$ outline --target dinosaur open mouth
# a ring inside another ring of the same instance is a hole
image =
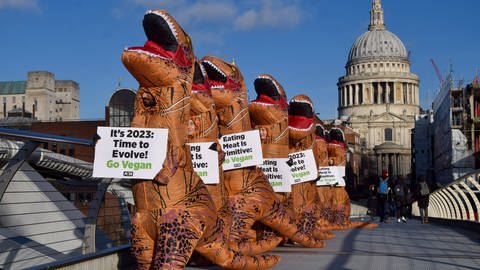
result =
[[[289,116],[289,128],[293,128],[299,130],[310,129],[312,125],[313,125],[315,121],[314,116],[314,112],[312,104],[310,102],[302,100],[291,100],[289,104],[288,110]]]
[[[202,65],[201,65],[197,62],[195,62],[194,69],[194,73],[192,87],[192,92],[204,92],[210,94],[211,94],[210,86],[209,81],[205,79],[205,73],[206,73]]]
[[[241,85],[237,82],[234,81],[228,76],[218,67],[212,62],[207,60],[202,60],[202,64],[207,74],[212,90],[228,90],[241,91]]]
[[[329,137],[330,141],[337,143],[343,143],[345,142],[345,138],[344,134],[342,130],[337,128],[331,128],[329,132]]]
[[[161,12],[150,10],[144,17],[143,24],[144,30],[148,40],[143,47],[132,47],[125,49],[128,51],[134,51],[151,55],[152,56],[174,61],[178,65],[184,67],[192,66],[190,61],[181,45],[179,47],[178,36],[178,32],[169,16]]]
[[[317,137],[321,138],[325,138],[325,131],[322,125],[318,124],[317,124],[315,129],[315,133]]]
[[[268,97],[274,100],[280,100],[281,96],[277,86],[275,82],[269,78],[263,76],[259,76],[254,80],[254,84],[255,90],[258,96],[263,95]]]
[[[260,104],[268,106],[272,106],[276,105],[281,107],[283,109],[287,109],[288,105],[285,96],[281,95],[278,84],[270,78],[266,76],[261,75],[255,79],[254,84],[255,90],[257,94],[257,98],[251,102],[253,103]]]

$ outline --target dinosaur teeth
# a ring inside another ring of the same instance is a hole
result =
[[[294,102],[297,103],[301,103],[308,104],[313,110],[313,104],[310,102],[306,100],[297,100],[294,99],[290,100],[290,103]]]
[[[171,59],[164,57],[161,56],[156,54],[151,53],[147,51],[145,51],[141,49],[131,49],[125,48],[125,51],[134,52],[135,52],[147,55],[153,57],[162,59],[171,61]]]
[[[224,85],[213,85],[212,84],[211,89],[224,89]]]
[[[255,101],[252,101],[251,104],[257,104],[265,106],[276,106],[276,104],[267,103]]]
[[[277,82],[270,77],[265,75],[260,75],[256,78],[259,79],[263,79],[268,80],[273,83],[278,94],[281,95],[280,88],[280,87]]]
[[[204,60],[203,63],[207,64],[211,67],[213,68],[220,74],[225,78],[227,78],[227,75],[222,71],[214,64],[211,62],[207,60]]]
[[[178,38],[178,34],[177,29],[176,29],[174,24],[171,20],[169,16],[168,16],[162,12],[157,10],[149,10],[145,13],[148,14],[154,14],[161,17],[164,21],[166,21],[169,26],[170,29],[178,42],[179,42]]]
[[[308,127],[303,129],[299,128],[291,127],[293,126],[288,126],[289,129],[295,131],[307,131],[311,129],[314,124],[313,123]]]

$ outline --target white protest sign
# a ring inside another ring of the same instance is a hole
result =
[[[262,155],[261,143],[258,129],[250,131],[225,135],[220,138],[220,142],[225,153],[225,159],[222,165],[225,171],[235,169],[251,166],[259,165],[263,162]]]
[[[292,176],[290,171],[290,167],[287,163],[289,159],[287,158],[271,158],[269,159],[263,159],[263,163],[259,165],[262,170],[268,179],[272,187],[275,192],[291,192]]]
[[[299,183],[311,181],[316,179],[318,175],[318,171],[312,149],[302,151],[289,154],[289,156],[292,160],[291,172],[293,180],[292,184],[297,184]]]
[[[189,143],[193,166],[194,171],[196,172],[205,184],[219,184],[219,173],[218,154],[215,142],[203,142],[201,143]]]
[[[319,167],[320,180],[317,182],[317,186],[331,185],[344,186],[345,186],[345,182],[343,178],[344,175],[345,177],[345,166],[327,166],[325,167]]]
[[[124,178],[147,179],[153,179],[160,170],[166,155],[166,147],[167,143],[168,129],[131,128],[111,127],[97,127],[97,133],[100,137],[96,144],[93,173],[93,177]]]

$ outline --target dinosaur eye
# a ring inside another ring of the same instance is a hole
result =
[[[230,67],[234,73],[235,71],[236,73],[236,69],[235,66],[230,66]]]

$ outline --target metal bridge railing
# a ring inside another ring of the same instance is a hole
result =
[[[480,170],[478,170],[459,178],[459,179],[440,189],[436,190],[430,194],[428,212],[429,217],[454,220],[458,220],[475,222],[479,223],[479,218],[478,214],[480,209],[480,204],[479,200],[480,192],[480,186],[479,182],[480,176]],[[412,203],[412,214],[418,216],[419,216],[419,210],[417,202]]]
[[[30,132],[11,130],[0,128],[0,269],[38,269],[42,265],[52,266],[57,262],[83,260],[87,257],[91,258],[97,254],[123,249],[130,244],[130,212],[133,208],[133,199],[126,180],[119,179],[97,179],[91,177],[93,168],[92,164],[79,158],[74,158],[39,148],[41,144],[47,142],[93,146],[92,141]]]

